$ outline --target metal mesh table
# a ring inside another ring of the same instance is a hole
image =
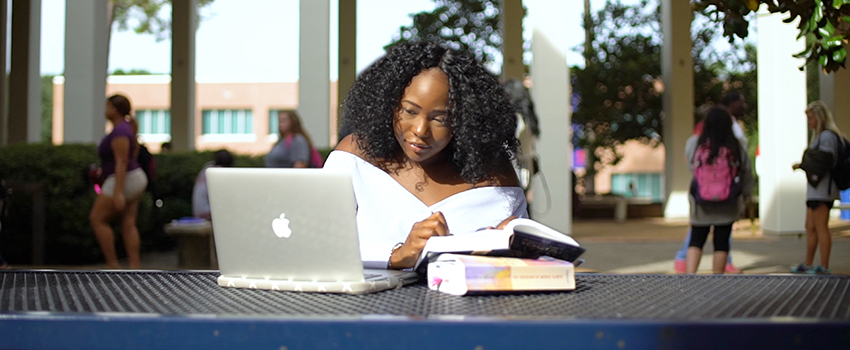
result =
[[[505,345],[503,336],[523,345],[531,329],[551,335],[564,342],[564,334],[573,334],[570,344],[585,338],[587,346],[641,344],[696,346],[686,341],[692,333],[706,339],[706,345],[757,345],[764,341],[785,346],[797,344],[804,349],[815,343],[827,346],[842,344],[850,349],[850,276],[809,277],[805,276],[756,276],[616,275],[578,274],[576,290],[570,292],[488,295],[459,297],[432,291],[422,284],[366,295],[315,294],[223,288],[216,285],[217,272],[19,271],[0,272],[0,348],[51,348],[46,332],[57,332],[54,328],[98,330],[97,337],[126,339],[147,328],[144,339],[154,341],[153,333],[171,339],[171,344],[185,344],[179,339],[198,341],[209,338],[208,346],[225,345],[242,337],[226,338],[220,333],[245,328],[242,333],[274,339],[311,348],[322,344],[349,348],[358,346],[400,344],[399,334],[457,334],[455,338],[483,344]],[[709,337],[704,332],[725,332],[738,337],[725,340]],[[98,348],[92,342],[78,336],[80,348]],[[126,345],[143,347],[156,344],[137,340]],[[6,334],[1,329],[15,329],[24,333]],[[316,331],[323,336],[303,337]],[[58,348],[75,348],[66,342]],[[426,345],[412,341],[409,346]]]

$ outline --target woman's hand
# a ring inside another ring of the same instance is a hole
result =
[[[442,212],[436,212],[424,220],[414,224],[404,244],[393,252],[389,260],[391,268],[396,269],[410,268],[414,266],[428,239],[433,236],[444,236],[449,235],[447,224]]]
[[[125,208],[126,204],[126,199],[123,193],[114,193],[113,197],[113,201],[114,209],[119,212],[123,210]]]
[[[792,170],[797,170],[801,168],[801,167],[800,163],[796,163],[792,165]]]

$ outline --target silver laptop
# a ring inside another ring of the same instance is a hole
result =
[[[399,287],[417,280],[416,273],[391,270],[364,270],[361,260],[355,215],[355,201],[351,178],[348,173],[321,169],[213,168],[207,168],[206,173],[216,251],[221,275],[217,280],[220,286],[293,291],[361,294]]]

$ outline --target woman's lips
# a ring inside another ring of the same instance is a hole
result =
[[[426,144],[412,142],[408,142],[409,146],[413,149],[414,152],[422,152],[427,150],[431,148],[431,147]]]

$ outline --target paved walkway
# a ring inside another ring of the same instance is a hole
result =
[[[643,219],[632,219],[619,223],[612,220],[576,220],[573,226],[573,237],[588,250],[582,257],[586,261],[578,268],[580,272],[673,274],[673,256],[680,247],[689,227],[687,220],[668,220],[660,218]],[[773,236],[763,234],[756,220],[753,226],[746,220],[737,222],[733,233],[732,254],[734,264],[746,274],[763,274],[788,273],[788,269],[805,258],[805,235]],[[850,221],[835,220],[829,223],[833,234],[833,243],[830,263],[833,274],[850,274]],[[142,255],[143,269],[178,269],[176,251],[166,252],[149,252]],[[710,273],[712,245],[707,242],[699,273]],[[56,268],[100,268],[103,266],[61,266]],[[820,256],[816,256],[816,264]]]
[[[588,250],[583,256],[585,262],[578,270],[611,273],[652,273],[669,274],[674,273],[673,260],[675,253],[681,246],[689,228],[688,220],[667,220],[659,218],[629,220],[622,223],[598,220],[574,221],[573,237]],[[733,235],[732,249],[733,263],[746,274],[788,273],[790,266],[798,264],[805,258],[806,234],[777,236],[763,234],[757,220],[752,226],[748,220],[742,220],[736,223]],[[831,269],[834,274],[850,274],[850,221],[835,220],[830,222],[833,239],[830,261]],[[708,241],[700,265],[699,273],[710,273],[712,244]],[[815,262],[819,262],[819,255],[816,255]]]

